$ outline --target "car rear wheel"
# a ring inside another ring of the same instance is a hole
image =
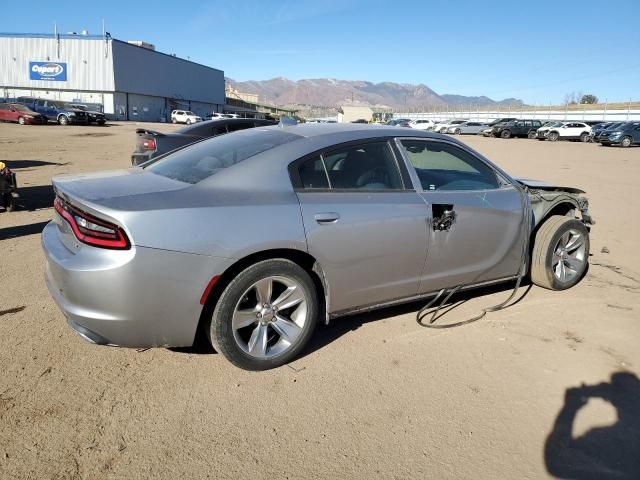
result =
[[[625,148],[629,147],[632,143],[632,141],[631,137],[625,136],[621,141],[620,146],[621,144],[621,147]]]
[[[537,134],[537,132],[533,131],[529,131],[527,137],[529,138],[527,139],[532,139],[536,138]]]
[[[58,122],[59,124],[64,126],[69,124],[69,119],[66,115],[62,115],[58,118]]]
[[[174,118],[173,117],[172,122],[173,124],[177,124],[177,120]]]
[[[547,137],[549,141],[557,141],[559,137],[559,134],[556,132],[550,132]]]
[[[511,134],[510,130],[504,130],[500,133],[500,137],[504,139],[506,139],[510,138]]]
[[[533,283],[541,287],[553,290],[563,290],[571,287],[578,283],[584,274],[587,268],[590,244],[589,239],[589,233],[585,225],[579,220],[564,216],[554,215],[545,221],[536,233],[534,243],[531,260],[531,279]]]
[[[207,330],[212,346],[235,366],[247,370],[264,370],[277,367],[287,363],[296,357],[311,337],[316,324],[319,309],[315,285],[309,274],[294,262],[284,259],[273,259],[256,263],[238,274],[223,291],[214,310]]]
[[[590,141],[590,137],[588,133],[585,132],[580,135],[580,141],[584,143],[588,143]]]

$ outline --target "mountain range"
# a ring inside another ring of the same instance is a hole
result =
[[[268,80],[236,81],[227,77],[227,84],[239,92],[257,94],[260,102],[284,106],[338,107],[342,105],[368,105],[383,108],[393,108],[438,107],[470,105],[474,106],[524,105],[520,99],[510,98],[497,101],[485,96],[467,96],[447,94],[440,95],[424,84],[412,84],[388,82],[375,83],[364,81],[339,80],[330,78],[306,79],[295,81],[282,77],[278,77]]]

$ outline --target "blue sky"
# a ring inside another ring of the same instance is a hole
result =
[[[16,32],[52,32],[54,20],[61,32],[87,30],[91,33],[101,33],[103,17],[113,38],[145,40],[156,45],[157,49],[224,70],[226,75],[237,80],[261,80],[281,76],[293,79],[330,77],[349,80],[388,81],[425,84],[441,94],[486,95],[496,99],[516,97],[533,104],[561,103],[566,93],[577,91],[596,94],[601,100],[622,101],[640,98],[640,0],[582,1],[457,0],[453,1],[315,0],[238,0],[126,2],[115,0],[100,2],[58,0],[49,2],[8,2],[3,5],[4,28]]]

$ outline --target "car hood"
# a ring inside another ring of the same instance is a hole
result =
[[[571,193],[587,193],[580,189],[572,187],[561,186],[547,183],[543,181],[532,179],[519,178],[515,178],[518,182],[529,187],[534,189],[556,191],[565,191]]]

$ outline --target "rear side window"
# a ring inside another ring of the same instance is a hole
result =
[[[229,132],[232,132],[246,129],[251,128],[254,126],[253,122],[233,122],[227,126]]]
[[[411,140],[403,140],[401,143],[409,160],[414,167],[424,190],[479,190],[499,188],[499,183],[493,170],[483,162],[464,150],[446,143]]]
[[[317,156],[307,160],[299,166],[299,174],[304,189],[328,189],[329,185],[326,171],[321,157]]]
[[[264,130],[250,129],[245,132],[241,132],[231,135],[222,135],[185,147],[145,168],[156,174],[187,183],[195,184],[219,172],[251,157],[276,147],[301,138],[297,135],[275,130]]]
[[[403,188],[399,170],[394,157],[387,142],[375,142],[354,146],[347,147],[332,151],[322,156],[332,189],[396,190]]]

